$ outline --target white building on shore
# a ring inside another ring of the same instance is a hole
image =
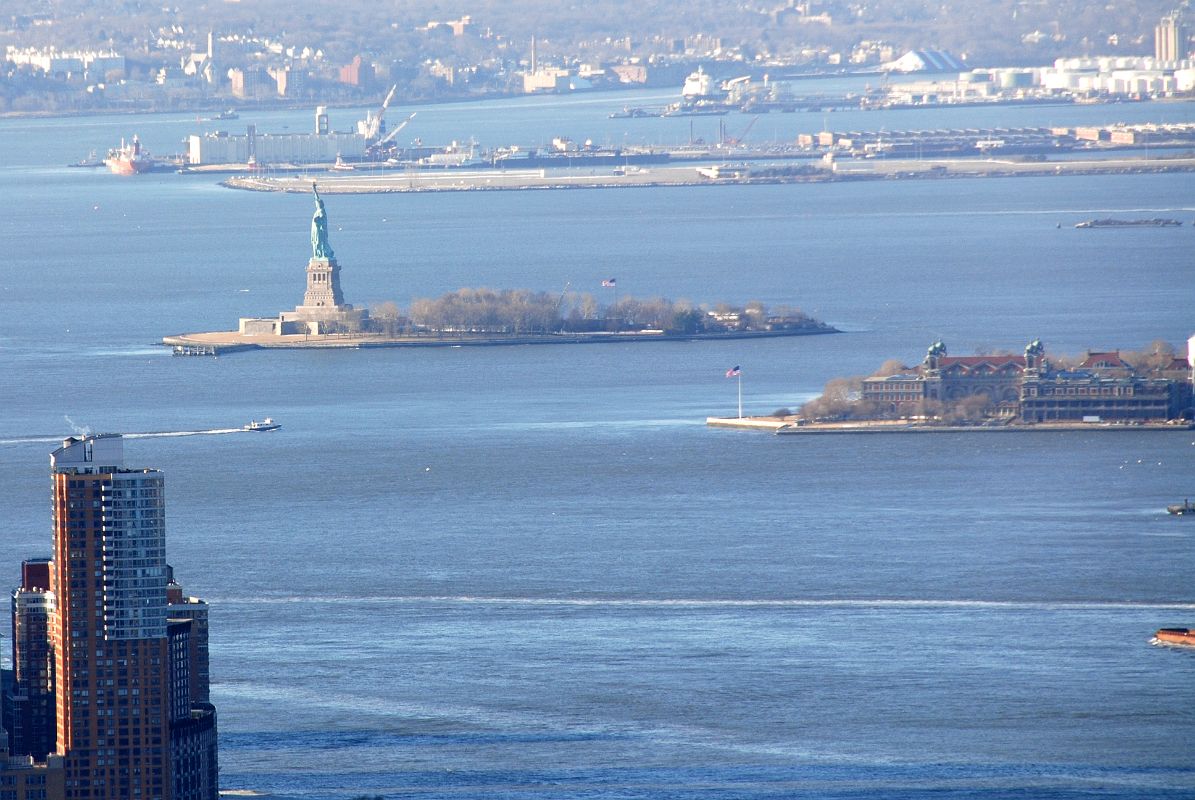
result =
[[[85,50],[75,51],[60,51],[55,48],[20,48],[10,45],[6,47],[5,59],[18,66],[29,66],[42,70],[48,76],[63,79],[74,79],[103,81],[108,74],[114,72],[125,73],[126,61],[124,56],[110,50],[100,51]]]

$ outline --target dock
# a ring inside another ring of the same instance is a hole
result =
[[[741,418],[735,417],[728,418],[714,417],[707,417],[706,422],[707,426],[716,427],[766,431],[775,433],[781,428],[791,423],[786,419],[773,417],[745,417]]]
[[[181,343],[172,345],[172,356],[206,356],[215,357],[221,354],[241,350],[252,349],[253,345],[237,344],[226,344]]]

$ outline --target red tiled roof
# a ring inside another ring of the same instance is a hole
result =
[[[1106,368],[1112,368],[1129,369],[1131,366],[1120,357],[1119,351],[1113,351],[1111,352],[1089,352],[1086,357],[1079,365],[1080,368],[1091,368],[1099,366]]]

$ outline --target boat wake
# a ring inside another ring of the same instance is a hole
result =
[[[126,438],[140,439],[147,438],[160,438],[194,436],[213,435],[219,435],[246,432],[244,428],[228,428],[188,431],[172,431],[129,433],[122,434]]]
[[[177,431],[130,432],[121,434],[124,438],[133,439],[162,438],[215,435],[220,435],[246,432],[243,427],[229,428]],[[30,444],[59,444],[68,436],[81,436],[87,434],[76,432],[71,434],[54,435],[35,435],[7,438],[0,438],[0,446]]]
[[[593,421],[559,421],[495,423],[487,427],[497,430],[521,431],[556,430],[624,429],[655,429],[667,427],[690,427],[704,425],[701,421],[692,417],[682,417],[684,418]]]
[[[1172,649],[1176,651],[1187,652],[1195,651],[1195,648],[1188,644],[1182,644],[1174,642],[1164,641],[1156,637],[1149,638],[1149,644],[1156,647]]]
[[[167,357],[172,355],[170,349],[159,345],[149,347],[139,346],[120,349],[97,349],[89,351],[91,355],[98,357],[149,356],[158,356]]]

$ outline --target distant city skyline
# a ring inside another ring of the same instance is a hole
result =
[[[64,109],[207,107],[222,100],[249,102],[319,101],[332,102],[366,99],[396,84],[400,102],[561,89],[560,76],[570,76],[569,87],[610,88],[677,84],[699,62],[726,64],[729,71],[794,69],[831,71],[878,68],[912,50],[938,50],[977,66],[1041,66],[1061,57],[1165,55],[1170,61],[1184,58],[1191,47],[1183,14],[1161,0],[1151,0],[1148,9],[1116,1],[1095,10],[1068,1],[1029,7],[990,0],[975,0],[947,15],[934,5],[880,3],[858,8],[835,0],[810,0],[743,7],[699,6],[683,16],[649,4],[632,8],[606,4],[567,13],[506,6],[449,17],[427,8],[405,7],[401,12],[361,5],[292,17],[266,5],[249,10],[228,4],[199,11],[162,9],[128,17],[90,3],[49,13],[39,8],[15,9],[8,28],[0,31],[7,67],[0,72],[0,112]]]

